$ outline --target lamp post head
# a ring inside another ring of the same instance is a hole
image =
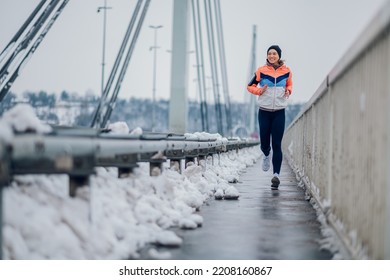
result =
[[[158,29],[163,27],[163,25],[153,26],[155,25],[149,25],[149,27],[154,29]]]

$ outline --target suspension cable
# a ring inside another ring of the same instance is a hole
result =
[[[101,123],[103,119],[103,112],[107,105],[106,101],[120,64],[131,34],[135,23],[139,13],[143,0],[138,0],[124,37],[117,56],[113,66],[102,96],[95,112],[91,123],[91,127],[101,127]]]
[[[20,43],[12,54],[6,61],[0,70],[0,86],[6,80],[9,73],[8,69],[9,69],[12,63],[22,52],[26,50],[36,35],[49,17],[52,12],[57,4],[58,4],[59,0],[52,0],[40,16],[33,25]]]
[[[50,29],[53,25],[55,21],[61,13],[64,8],[69,1],[70,0],[64,0],[55,12],[51,19],[46,25],[43,30],[34,42],[32,46],[29,50],[23,57],[20,62],[17,66],[15,70],[9,73],[8,69],[12,61],[7,62],[2,73],[2,79],[4,79],[2,84],[0,87],[0,101],[2,101],[5,96],[8,92],[14,82],[19,75],[23,67],[36,50]],[[41,15],[36,24],[36,27],[27,34],[24,40],[20,44],[17,49],[17,53],[13,54],[10,59],[14,60],[22,50],[26,50],[28,46],[31,42],[40,29],[52,13],[56,5],[61,1],[57,0],[53,0],[45,10],[45,12]],[[5,81],[9,75],[11,77],[6,81]]]
[[[16,43],[27,28],[42,8],[43,6],[46,2],[45,0],[42,0],[30,15],[21,27],[6,46],[2,52],[0,54],[0,64],[7,55],[8,53]]]
[[[219,50],[220,63],[222,82],[224,96],[225,102],[225,113],[227,124],[227,128],[228,134],[232,134],[231,106],[229,92],[228,80],[227,76],[226,67],[226,58],[224,44],[224,40],[222,22],[220,3],[220,0],[214,0],[215,11],[216,21],[217,35]]]
[[[209,131],[209,126],[208,105],[208,99],[206,87],[205,68],[205,64],[204,59],[202,35],[201,18],[199,3],[200,0],[196,0],[196,6],[197,6],[196,10],[198,22],[199,40],[200,49],[199,50],[201,68],[200,69],[201,75],[203,82],[202,89],[203,87],[203,94],[205,118],[205,131]]]
[[[151,0],[146,0],[146,2],[144,6],[136,28],[135,33],[133,37],[129,48],[123,65],[122,66],[118,79],[114,89],[113,94],[109,103],[107,107],[107,109],[102,122],[100,128],[104,128],[108,122],[111,116],[121,85],[125,75],[136,43],[143,23],[145,17]]]
[[[210,53],[210,63],[212,74],[213,88],[214,90],[215,106],[217,118],[217,129],[219,134],[223,135],[222,115],[219,90],[218,85],[218,73],[216,67],[216,55],[214,39],[214,31],[211,12],[211,8],[210,1],[204,0],[205,7],[206,23],[208,38],[208,42]]]
[[[205,88],[204,83],[204,72],[203,70],[203,75],[201,75],[201,69],[199,68],[203,68],[203,61],[201,62],[200,54],[202,46],[200,41],[201,39],[199,36],[199,30],[200,26],[199,22],[201,18],[197,17],[198,11],[195,6],[194,0],[191,0],[192,8],[192,12],[194,32],[195,45],[196,59],[197,65],[196,65],[198,81],[199,96],[200,104],[200,113],[201,117],[202,129],[203,131],[208,131],[208,127],[207,130],[206,129],[206,117],[205,106],[208,106],[205,104],[204,93]]]

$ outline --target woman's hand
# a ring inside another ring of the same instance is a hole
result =
[[[262,88],[258,88],[260,89],[260,91],[259,95],[261,95],[265,92],[268,87],[268,86],[266,83]]]
[[[251,86],[247,86],[247,90],[251,93],[255,95],[258,95],[259,96],[263,94],[266,90],[268,86],[266,85],[261,88],[262,87],[258,87],[254,84]]]
[[[284,96],[287,100],[291,94],[291,91],[287,89],[285,89],[285,93]]]

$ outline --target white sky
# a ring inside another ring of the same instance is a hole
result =
[[[252,33],[252,26],[257,25],[258,34],[257,55],[257,65],[263,64],[267,48],[272,44],[279,44],[283,52],[282,56],[293,72],[294,87],[292,101],[304,102],[310,98],[332,68],[347,50],[380,8],[387,0],[329,0],[325,1],[291,0],[266,1],[261,0],[222,0],[221,5],[224,30],[229,89],[232,100],[243,101],[246,94]],[[22,93],[27,90],[42,90],[59,93],[63,90],[85,94],[88,90],[100,95],[101,73],[103,15],[96,12],[97,7],[103,5],[103,0],[87,0],[79,1],[71,0],[11,89],[14,93]],[[162,48],[158,50],[157,73],[157,98],[169,98],[170,90],[170,58],[171,40],[173,0],[153,0],[151,4],[125,78],[119,97],[152,97],[152,80],[153,56],[149,49],[153,44],[153,31],[148,25],[164,25],[158,32],[158,44]],[[136,1],[120,0],[108,0],[108,4],[113,7],[108,13],[107,32],[106,79],[110,71],[134,8]],[[40,0],[2,0],[0,12],[0,49],[2,50],[38,3]],[[195,84],[196,74],[193,68],[189,75],[190,97],[195,98]],[[195,65],[195,56],[191,55],[190,65]],[[193,36],[190,36],[192,49]]]

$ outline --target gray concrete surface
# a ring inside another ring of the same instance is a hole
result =
[[[331,259],[332,255],[329,251],[321,250],[318,242],[322,237],[320,231],[320,224],[317,220],[316,213],[311,204],[305,200],[304,190],[297,186],[297,181],[293,172],[284,159],[281,175],[281,184],[278,191],[270,189],[272,175],[271,171],[266,173],[261,170],[261,159],[254,166],[247,168],[246,172],[240,176],[240,182],[234,185],[240,192],[239,200],[210,200],[200,209],[199,214],[203,216],[204,222],[202,227],[194,230],[183,230],[177,229],[176,233],[183,238],[183,245],[177,248],[157,248],[160,252],[169,251],[173,259],[193,260],[218,259],[267,259],[272,260]]]

